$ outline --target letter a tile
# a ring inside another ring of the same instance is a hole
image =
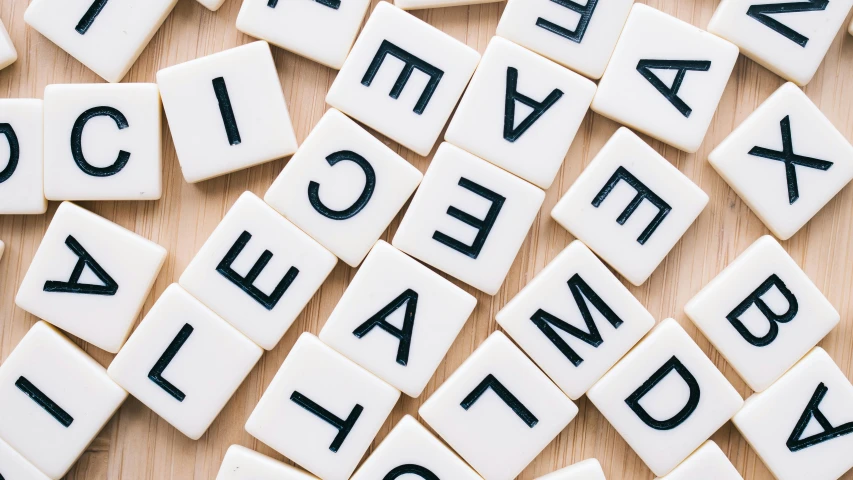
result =
[[[601,465],[597,459],[588,459],[541,477],[539,477],[535,480],[606,480]]]
[[[66,201],[59,206],[17,294],[16,303],[19,307],[100,348],[112,353],[117,353],[127,338],[165,260],[167,253],[164,248],[99,216]]]
[[[444,440],[487,480],[512,480],[569,424],[579,410],[503,333],[495,332],[471,355],[419,409],[419,414]]]
[[[662,322],[597,383],[587,393],[588,398],[657,476],[664,476],[685,459],[735,414],[743,404],[742,398],[681,326],[673,318]]]
[[[48,204],[44,196],[43,127],[44,118],[43,111],[43,101],[36,99],[0,99],[0,175],[0,214],[42,214],[46,212]]]
[[[551,211],[551,215],[556,221],[595,252],[606,262],[636,286],[643,284],[654,271],[703,210],[709,197],[676,168],[627,128],[621,128],[611,138]]]
[[[709,440],[669,474],[658,480],[744,480],[739,473],[716,443]]]
[[[217,476],[215,480],[317,480],[316,477],[240,445],[232,445],[227,451]]]

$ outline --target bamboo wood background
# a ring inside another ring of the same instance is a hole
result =
[[[683,305],[754,240],[769,231],[706,162],[707,154],[784,81],[741,55],[701,150],[692,156],[652,140],[652,145],[712,197],[709,205],[645,285],[631,290],[658,320],[673,316],[679,321],[745,398],[752,392],[684,315]],[[186,438],[131,396],[66,477],[74,480],[130,479],[214,479],[226,449],[236,442],[277,458],[282,457],[247,434],[242,427],[301,331],[318,332],[355,272],[341,262],[275,350],[266,353],[208,431],[198,442]],[[286,163],[280,160],[195,185],[183,181],[168,128],[164,120],[164,195],[155,202],[85,202],[83,206],[168,248],[169,257],[144,308],[143,315],[169,284],[174,282],[235,200],[246,189],[262,195]],[[493,315],[573,239],[548,216],[554,205],[619,125],[590,112],[583,122],[565,162],[499,294],[491,297],[464,287],[478,298],[478,307],[420,399],[403,397],[375,440],[374,447],[405,413],[417,415],[417,408],[497,326]],[[793,238],[782,244],[841,313],[842,322],[821,344],[849,377],[853,376],[853,309],[848,294],[853,286],[853,215],[853,189],[848,186]],[[154,82],[156,70],[252,41],[234,27],[241,0],[227,0],[219,12],[211,13],[193,0],[181,0],[123,82]],[[19,61],[0,72],[0,97],[41,98],[47,84],[101,82],[97,76],[25,24],[22,18],[29,0],[1,0],[0,15],[19,53]],[[531,479],[583,459],[599,458],[609,479],[646,480],[654,476],[592,405],[582,397],[579,415],[518,478]],[[0,237],[8,246],[0,262],[0,360],[5,359],[37,319],[14,306],[14,296],[58,204],[52,201],[47,216],[0,216]],[[302,141],[327,109],[323,99],[337,72],[277,48],[272,49],[298,138]],[[819,71],[805,91],[849,140],[853,135],[853,38],[841,29]],[[504,3],[414,12],[419,17],[482,52],[494,34]],[[713,436],[746,480],[772,479],[767,469],[729,422]],[[719,0],[652,0],[644,2],[705,29]],[[424,172],[430,161],[389,142],[393,148]],[[90,355],[107,367],[113,355],[78,341]],[[390,242],[401,213],[382,237]]]

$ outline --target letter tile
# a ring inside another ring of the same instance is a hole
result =
[[[341,68],[355,40],[371,1],[369,0],[244,0],[236,21],[237,29],[244,33],[256,37],[337,70]]]
[[[247,448],[239,445],[232,445],[227,451],[215,480],[316,480],[316,477]]]
[[[405,415],[363,464],[352,478],[352,480],[392,480],[414,478],[425,480],[450,479],[457,480],[481,480],[483,479],[453,452],[411,416]]]
[[[33,326],[0,367],[0,432],[0,437],[43,473],[55,480],[62,478],[126,398],[127,393],[110,379],[104,368],[72,342],[45,322],[39,322]],[[11,475],[7,480],[19,480]]]
[[[742,409],[733,417],[733,423],[778,480],[835,480],[853,467],[853,417],[850,406],[853,402],[853,386],[844,374],[823,349],[816,348],[768,389],[749,398]]]
[[[840,315],[779,243],[770,236],[764,236],[754,243],[692,299],[685,305],[685,312],[754,391],[763,391],[776,381],[839,323]]]
[[[47,85],[44,96],[44,189],[47,200],[156,200],[162,196],[161,106],[157,84],[106,84],[72,85]]]
[[[3,254],[5,250],[5,245],[3,241],[1,239],[0,241],[0,259],[2,259]]]
[[[297,341],[246,423],[246,431],[259,440],[324,480],[341,480],[349,478],[395,405],[401,393],[324,344],[317,337],[304,332]]]
[[[322,118],[270,188],[264,198],[267,203],[351,266],[358,266],[415,190],[423,177],[420,171],[357,124],[338,111],[331,108]]]
[[[184,177],[188,183],[195,183],[293,154],[297,149],[297,142],[269,45],[265,42],[255,42],[160,70],[157,74],[157,83],[160,88],[166,115]]]
[[[179,282],[187,291],[257,344],[267,350],[274,348],[281,338],[333,269],[338,260],[332,254],[250,192],[245,192],[231,208],[181,276]]]
[[[426,9],[478,4],[491,3],[500,1],[502,0],[394,0],[394,4],[398,7],[407,10]]]
[[[723,0],[717,8],[708,26],[709,31],[737,45],[743,54],[782,77],[801,85],[809,83],[825,56],[832,42],[841,28],[853,4],[853,0],[804,0],[791,2],[748,0]]]
[[[385,242],[379,241],[358,271],[324,326],[319,336],[322,341],[411,397],[418,397],[425,387],[476,306],[476,299],[449,281]]]
[[[165,290],[108,368],[108,374],[117,383],[188,437],[195,440],[202,436],[260,358],[263,350],[199,302],[177,284],[173,284]]]
[[[0,439],[0,477],[9,480],[47,480],[50,479],[36,468],[22,456],[6,443]]]
[[[595,80],[601,77],[609,61],[633,5],[633,0],[587,0],[583,2],[579,0],[509,0],[497,28],[497,35],[540,54]]]
[[[419,415],[486,480],[509,480],[515,478],[569,423],[576,416],[578,409],[504,334],[495,331],[420,408]]]
[[[392,244],[399,249],[432,266],[441,270],[490,295],[495,295],[499,290],[544,200],[544,191],[448,143],[444,143],[439,148],[395,235]]]
[[[578,129],[588,110],[596,88],[593,82],[534,53],[499,37],[494,37],[488,47],[466,93],[463,97],[445,135],[447,141],[503,168],[544,189],[549,187],[561,166]]]
[[[379,2],[366,24],[345,63],[331,87],[326,99],[327,103],[422,156],[430,153],[476,68],[480,55],[473,49],[408,13],[386,2]]]
[[[790,82],[777,90],[709,154],[709,162],[752,210],[777,237],[783,240],[790,238],[827,204],[853,177],[853,147],[800,89]]]
[[[685,459],[736,413],[743,404],[742,398],[680,325],[674,319],[667,319],[659,325],[586,393],[589,399],[656,475],[664,476]]]
[[[536,479],[537,480],[606,480],[601,465],[597,459],[588,459]]]
[[[552,217],[634,285],[640,285],[644,283],[703,210],[709,199],[704,192],[664,158],[627,128],[621,128],[611,138],[551,211]]]
[[[687,152],[696,152],[702,143],[738,57],[738,48],[729,42],[689,24],[643,4],[635,4],[600,83],[592,105],[593,111]]]
[[[17,59],[17,52],[5,27],[0,20],[0,70],[14,63]]]
[[[38,99],[0,99],[0,168],[0,214],[42,214],[46,212],[48,204],[44,196],[43,115],[43,101]]]
[[[112,353],[117,353],[127,338],[165,260],[167,253],[164,248],[126,229],[71,203],[64,202],[59,207],[50,224],[19,289],[16,298],[17,306],[90,343],[97,347]]]
[[[36,0],[31,2],[24,15],[25,22],[107,81],[115,83],[122,79],[175,6],[177,0]]]
[[[716,443],[709,440],[669,474],[657,480],[744,480],[739,473]]]
[[[547,266],[514,298],[496,315],[497,322],[559,387],[573,400],[577,400],[634,346],[655,324],[654,318],[587,247],[579,241],[574,241]]]
[[[197,0],[201,5],[208,9],[212,11],[217,11],[223,4],[226,0]]]

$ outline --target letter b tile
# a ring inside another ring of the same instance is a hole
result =
[[[36,99],[0,99],[0,168],[0,214],[42,214],[46,212],[48,204],[44,196],[43,127],[43,101]]]
[[[217,476],[215,480],[317,480],[315,477],[283,463],[239,445],[232,445],[227,451]]]
[[[494,332],[420,408],[419,414],[441,437],[487,480],[509,480],[515,478],[569,423],[577,414],[578,408],[502,333]]]
[[[0,477],[9,480],[48,480],[49,478],[37,469],[20,454],[10,447],[7,443],[0,439]]]
[[[743,404],[742,398],[679,324],[675,320],[669,319],[662,322],[597,383],[586,393],[589,399],[656,475],[664,476],[685,459],[736,413]]]
[[[658,480],[744,480],[739,473],[716,443],[709,440],[669,474]]]

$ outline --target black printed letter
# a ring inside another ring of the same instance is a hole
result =
[[[108,0],[95,0],[78,23],[75,29],[79,34],[84,35],[94,22],[96,18],[107,4]]]
[[[333,9],[339,9],[342,0],[313,0],[316,2]],[[273,8],[277,6],[279,0],[268,0],[268,7]]]
[[[541,102],[536,101],[529,97],[520,93],[517,90],[518,76],[518,70],[512,67],[508,67],[507,72],[507,80],[505,106],[504,133],[504,138],[510,142],[515,142],[549,109],[563,96],[563,92],[559,89],[555,89]],[[516,100],[533,109],[533,112],[515,128]]]
[[[336,453],[339,449],[354,426],[363,410],[362,406],[358,404],[355,405],[346,419],[341,419],[303,395],[297,391],[294,391],[290,398],[294,402],[331,425],[338,429],[338,433],[329,447],[329,450]]]
[[[488,389],[492,389],[505,404],[523,420],[528,427],[533,428],[538,422],[538,418],[520,402],[494,375],[489,374],[481,382],[460,404],[465,410],[469,410],[473,405]]]
[[[70,426],[74,420],[71,416],[48,397],[25,377],[20,376],[15,384],[17,388],[23,392],[47,412],[55,419],[66,428]]]
[[[376,186],[376,175],[374,170],[370,163],[362,156],[352,151],[339,151],[328,156],[326,159],[329,164],[333,166],[342,161],[351,161],[357,165],[362,169],[365,176],[365,185],[358,199],[349,207],[343,210],[334,210],[329,208],[321,201],[319,193],[320,185],[314,181],[309,181],[308,192],[309,200],[314,209],[324,216],[334,220],[345,220],[351,218],[360,212],[367,204],[371,198]]]
[[[408,289],[354,330],[353,334],[358,338],[362,338],[369,333],[375,326],[380,328],[399,340],[396,360],[399,365],[407,366],[418,299],[418,294],[413,289]],[[399,329],[387,321],[387,317],[404,305],[406,304],[403,327]]]
[[[693,110],[677,95],[683,82],[685,75],[688,70],[693,71],[708,71],[711,66],[711,61],[665,60],[652,60],[644,59],[639,61],[637,67],[637,71],[645,78],[685,117],[689,117]],[[671,87],[669,87],[660,80],[655,74],[651,72],[651,69],[655,69],[678,70]]]
[[[409,474],[418,476],[425,480],[440,480],[439,477],[428,469],[419,465],[411,464],[407,464],[393,468],[382,480],[395,480],[400,477]]]
[[[783,3],[765,4],[753,5],[748,8],[747,15],[780,34],[802,47],[805,47],[809,39],[803,35],[790,28],[768,15],[773,14],[778,14],[802,12],[821,11],[825,10],[828,6],[829,0],[806,0],[806,1]]]
[[[777,275],[773,274],[745,299],[731,312],[726,317],[733,326],[747,342],[758,347],[765,347],[774,341],[778,334],[780,323],[787,323],[794,319],[798,312],[798,300]],[[752,334],[746,326],[738,319],[754,304],[765,317],[769,323],[769,330],[764,336],[758,337]],[[762,298],[774,285],[788,303],[788,309],[780,315],[773,312]]]
[[[254,299],[268,310],[272,310],[298,275],[299,271],[296,267],[291,267],[269,296],[256,287],[253,284],[274,255],[269,250],[265,250],[245,277],[241,276],[230,267],[253,236],[248,232],[244,231],[218,265],[216,271],[229,280]]]
[[[670,212],[672,210],[671,206],[622,166],[620,166],[593,200],[592,205],[597,209],[618,184],[620,180],[631,186],[638,193],[616,220],[619,225],[624,225],[626,222],[641,204],[644,199],[648,201],[658,208],[659,212],[638,238],[637,242],[644,245]]]
[[[74,237],[69,235],[66,239],[65,244],[78,256],[78,260],[68,281],[67,282],[55,281],[46,281],[43,288],[45,292],[71,293],[82,294],[112,296],[116,294],[119,287],[117,283],[97,262]],[[80,278],[86,266],[88,266],[98,279],[102,281],[105,285],[96,285],[79,283]]]
[[[541,17],[537,19],[536,25],[576,43],[581,43],[588,27],[592,16],[596,7],[598,0],[588,0],[586,5],[581,5],[571,0],[550,0],[561,6],[580,14],[581,17],[574,31],[568,29],[551,22]]]
[[[828,390],[824,383],[820,383],[786,443],[786,445],[791,452],[796,452],[821,443],[843,436],[853,433],[853,422],[848,422],[835,428],[821,411],[819,407]],[[801,438],[803,433],[807,427],[813,416],[824,430],[822,433],[816,434],[805,438]]]
[[[672,430],[687,420],[697,407],[700,399],[700,387],[694,376],[688,370],[674,355],[634,392],[625,400],[631,410],[646,424],[650,427],[657,430]],[[672,371],[676,372],[689,387],[689,397],[684,407],[671,418],[664,420],[654,419],[640,404],[641,399],[666,377]]]
[[[452,206],[448,207],[447,214],[478,230],[476,237],[470,246],[463,243],[441,232],[434,232],[433,239],[474,259],[478,257],[486,241],[489,234],[495,223],[505,201],[504,197],[463,177],[458,181],[458,185],[490,201],[491,205],[485,219],[479,219]]]
[[[364,86],[369,87],[377,74],[387,55],[391,55],[401,60],[406,64],[399,76],[389,95],[394,99],[398,99],[412,74],[416,68],[430,77],[430,78],[413,111],[419,115],[423,113],[442,79],[444,72],[423,60],[411,54],[388,41],[384,40],[370,65],[361,82]]]
[[[217,98],[221,115],[230,145],[240,145],[241,139],[235,116],[232,107],[226,84],[223,77],[218,77],[212,80],[214,91]]]
[[[2,170],[0,170],[0,184],[1,184],[8,180],[14,173],[18,165],[20,154],[20,148],[17,136],[11,125],[7,123],[0,123],[0,136],[5,136],[9,145],[10,151],[9,159],[6,167]]]
[[[129,126],[128,122],[124,115],[115,108],[104,106],[100,106],[88,110],[79,116],[72,129],[71,142],[71,150],[73,159],[79,168],[88,175],[98,177],[106,177],[114,175],[118,173],[125,167],[129,160],[131,154],[123,150],[119,151],[117,158],[113,164],[107,167],[95,167],[88,163],[83,155],[82,146],[82,136],[85,125],[93,118],[100,116],[109,116],[115,123],[119,130],[123,130]]]
[[[190,336],[194,329],[191,325],[187,323],[181,329],[161,356],[149,372],[148,377],[149,379],[164,390],[170,395],[180,402],[184,400],[186,396],[181,390],[176,387],[162,376],[164,371]]]

